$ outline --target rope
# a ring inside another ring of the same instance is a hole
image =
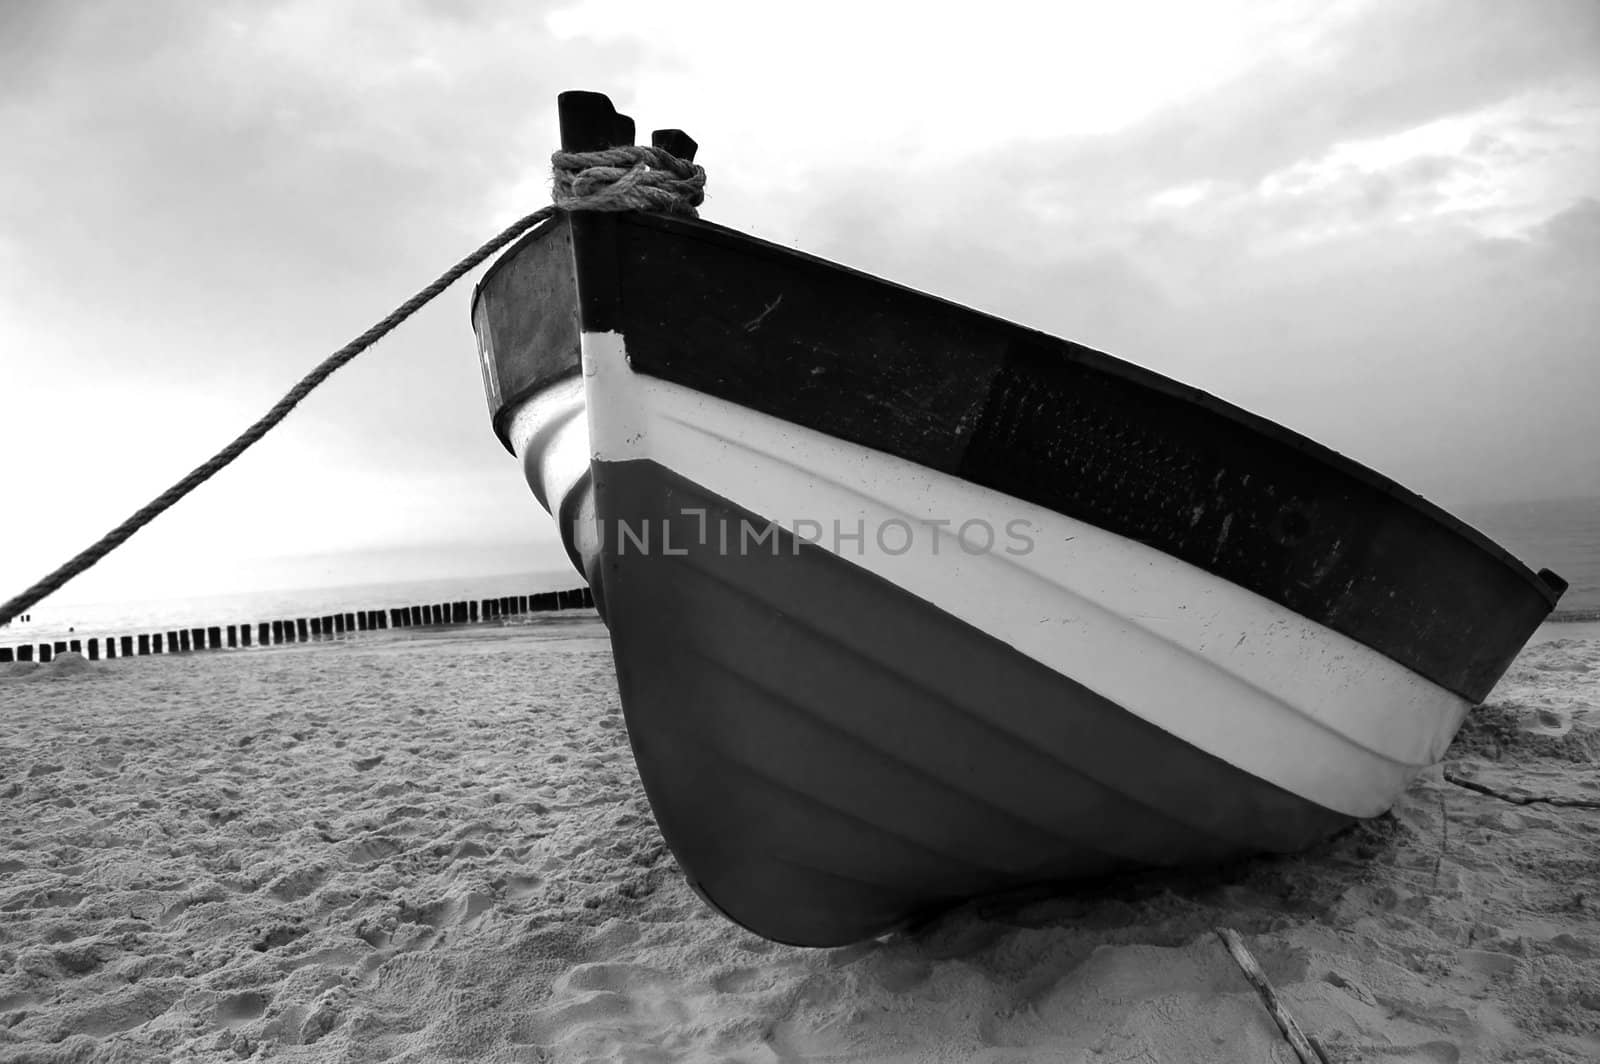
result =
[[[1547,804],[1559,807],[1594,809],[1600,809],[1600,800],[1554,796],[1512,794],[1465,778],[1447,771],[1442,775],[1445,780],[1457,786],[1516,805]]]
[[[704,198],[704,168],[654,147],[638,146],[583,153],[558,152],[553,155],[553,203],[513,223],[310,371],[263,415],[223,449],[63,565],[0,606],[0,628],[92,566],[189,493],[239,457],[277,425],[316,387],[497,251],[559,211],[653,211],[694,219]]]
[[[703,168],[655,147],[618,147],[590,153],[556,152],[552,157],[555,208],[567,210],[623,211],[634,210],[662,212],[690,218],[698,217],[696,209],[704,200],[705,174]]]

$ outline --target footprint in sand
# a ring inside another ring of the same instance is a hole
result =
[[[925,983],[932,975],[933,969],[932,965],[920,959],[907,958],[894,960],[884,960],[872,966],[869,972],[879,985],[891,993],[897,994],[906,993]]]
[[[0,994],[0,1017],[7,1013],[22,1010],[46,1000],[45,995],[34,992],[21,992],[10,994]]]
[[[314,1005],[310,1013],[301,1024],[299,1031],[299,1040],[301,1045],[311,1045],[338,1026],[342,1019],[345,1006],[350,993],[348,989],[342,986],[332,988],[324,993]]]
[[[280,876],[269,883],[266,889],[273,895],[285,901],[295,901],[316,891],[329,878],[327,869],[319,865],[296,869]]]
[[[260,992],[251,991],[227,996],[218,1002],[214,1011],[214,1022],[223,1027],[232,1028],[251,1022],[264,1014],[270,1000]]]
[[[633,1003],[623,994],[607,991],[596,991],[573,1000],[541,1007],[530,1016],[517,1022],[508,1033],[508,1040],[515,1044],[549,1046],[559,1042],[574,1029],[600,1024],[612,1026],[631,1017],[634,1011]]]
[[[335,986],[310,1005],[291,1005],[269,1021],[261,1031],[261,1042],[279,1042],[285,1045],[312,1045],[337,1026],[344,1017],[344,1008],[349,990]]]
[[[431,928],[438,929],[460,926],[470,929],[476,926],[482,916],[494,908],[494,898],[490,895],[473,891],[465,894],[445,897],[417,907],[403,906],[400,912],[400,921],[424,925]]]
[[[259,936],[251,945],[251,950],[264,953],[295,941],[306,934],[308,928],[285,925],[278,925],[269,929]]]
[[[577,965],[558,981],[558,985],[566,990],[628,992],[651,988],[662,984],[666,981],[662,973],[637,964],[613,962],[596,962]]]
[[[30,894],[26,894],[0,906],[0,912],[14,912],[30,909],[55,908],[70,908],[75,906],[87,896],[83,893],[66,889],[52,889]]]
[[[387,836],[371,836],[355,843],[348,851],[348,859],[352,864],[367,865],[382,861],[403,851],[404,845],[397,840]]]
[[[510,901],[519,901],[524,900],[537,894],[544,878],[534,873],[510,875],[506,878],[502,890],[504,897]]]
[[[744,994],[756,990],[764,989],[771,985],[772,980],[759,969],[751,968],[737,968],[711,976],[710,982],[712,989],[720,994]]]
[[[1545,940],[1541,944],[1549,950],[1566,956],[1575,960],[1587,960],[1600,956],[1600,944],[1563,931]]]

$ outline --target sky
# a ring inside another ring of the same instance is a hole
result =
[[[482,2],[4,0],[0,20],[0,598],[15,593],[89,543],[231,440],[304,372],[510,221],[547,202],[558,91],[602,90],[643,129],[681,126],[699,141],[709,189],[702,216],[1101,349],[1207,390],[1322,441],[1443,504],[1600,495],[1600,11],[1592,0],[1253,3],[836,3]],[[554,529],[490,430],[468,316],[468,280],[337,374],[263,442],[57,597],[82,601],[563,568]]]

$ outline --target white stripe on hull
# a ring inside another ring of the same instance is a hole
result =
[[[580,485],[585,492],[569,528],[560,529],[566,543],[579,557],[585,574],[593,573],[598,547],[593,499],[583,475],[588,471],[591,451],[583,379],[568,377],[545,388],[516,407],[507,425],[507,436],[524,468],[524,476],[540,502],[551,515],[559,517],[570,493]]]
[[[592,456],[603,461],[650,459],[909,591],[1202,750],[1313,802],[1350,815],[1373,816],[1387,808],[1419,769],[1440,759],[1469,703],[1361,644],[1163,552],[922,466],[842,441],[627,369],[621,336],[584,334],[583,357]],[[559,458],[540,453],[539,418],[518,413],[511,436],[532,482],[536,471],[547,487],[574,483],[582,468],[569,442]],[[972,519],[995,531],[993,549],[968,554],[953,529]],[[1024,554],[1006,532],[1011,521],[1023,521],[1033,545]],[[854,530],[866,532],[859,541],[835,542],[832,529]],[[911,549],[900,552],[905,540],[897,520],[914,532]],[[550,408],[571,412],[574,397],[568,395]],[[942,533],[931,523],[952,522]]]

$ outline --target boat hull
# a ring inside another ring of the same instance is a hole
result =
[[[1384,811],[1419,770],[1441,757],[1467,709],[1485,694],[1559,593],[1558,578],[1533,575],[1474,532],[1368,470],[1226,404],[1109,358],[717,228],[624,215],[562,219],[529,236],[480,285],[474,315],[494,422],[592,587],[611,634],[631,744],[660,828],[689,878],[713,905],[759,935],[804,946],[845,944],[962,899],[1138,867],[1199,863],[1303,848],[1347,822]]]
[[[823,947],[857,940],[962,899],[1144,867],[1205,863],[1306,847],[1356,817],[1381,813],[1418,770],[1440,756],[1468,703],[1366,648],[1176,558],[994,492],[633,371],[620,335],[582,337],[583,372],[533,396],[511,416],[511,438],[537,496],[556,514],[578,515],[562,532],[604,602],[634,758],[664,837],[701,895],[736,922],[776,941]],[[969,543],[943,514],[1018,534],[1013,542]],[[802,538],[795,530],[850,530],[842,537]]]
[[[883,579],[649,460],[595,463],[595,489],[606,526],[651,529],[654,550],[684,551],[668,558],[607,549],[604,566],[618,676],[636,763],[664,836],[696,889],[730,918],[767,938],[823,947],[855,941],[961,899],[1136,867],[1215,862],[1251,853],[1296,851],[1350,819],[1203,752],[1097,693]],[[721,529],[737,540],[748,528],[768,533],[759,547],[718,549]]]

